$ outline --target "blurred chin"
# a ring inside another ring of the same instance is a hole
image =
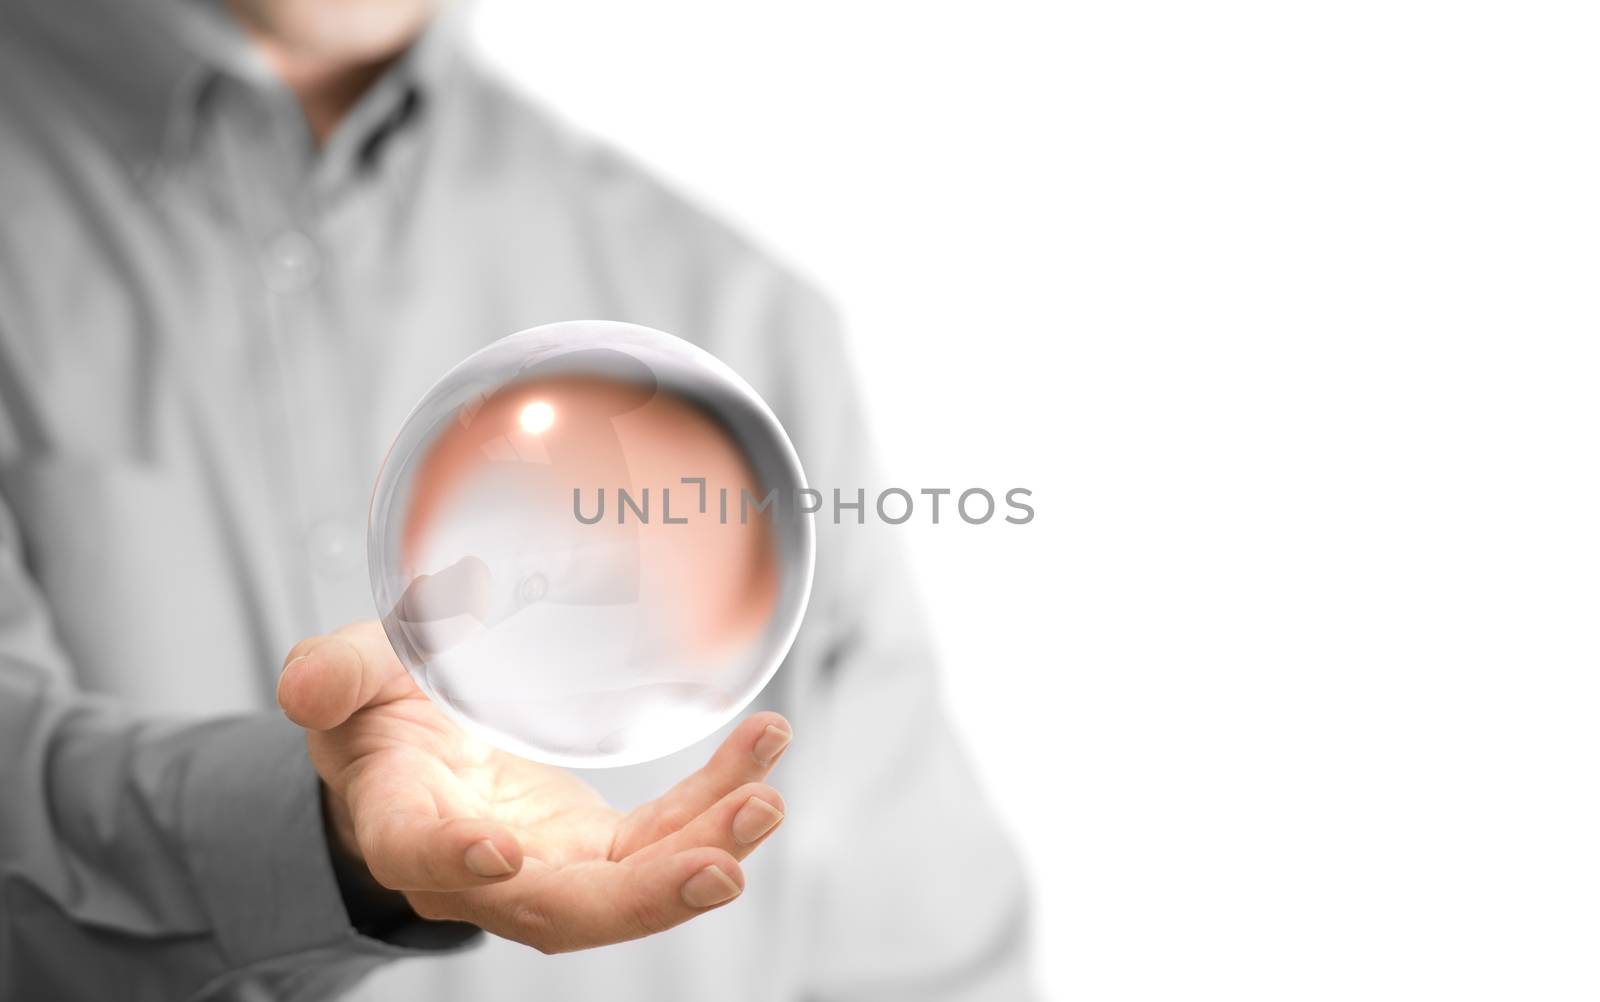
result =
[[[229,6],[254,30],[270,35],[281,44],[303,56],[356,61],[385,57],[408,45],[424,27],[442,0],[228,0]]]

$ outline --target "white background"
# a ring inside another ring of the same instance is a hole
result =
[[[1052,999],[1589,999],[1600,997],[1600,754],[1595,613],[1600,595],[1600,393],[1595,355],[1600,231],[1597,34],[1577,5],[1463,2],[980,4],[487,2],[475,30],[491,59],[556,109],[631,151],[832,290],[849,318],[891,474],[902,484],[1034,488],[1039,516],[1030,526],[908,528],[959,724],[1029,861],[1038,887],[1040,979]]]

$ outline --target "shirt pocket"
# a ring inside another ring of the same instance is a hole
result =
[[[22,557],[47,606],[78,685],[85,690],[109,695],[136,709],[163,713],[212,714],[260,707],[269,686],[247,590],[247,569],[231,559],[221,511],[198,478],[183,477],[151,464],[97,458],[49,457],[26,459],[0,466],[0,489],[11,506],[21,534]]]

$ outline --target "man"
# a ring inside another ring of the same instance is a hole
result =
[[[431,380],[488,339],[551,320],[595,317],[644,323],[692,339],[729,363],[767,398],[789,431],[815,485],[852,491],[871,482],[837,323],[814,291],[628,164],[530,108],[459,56],[452,8],[436,13],[427,0],[6,0],[0,8],[0,811],[0,992],[7,998],[332,998],[437,999],[994,999],[1026,996],[1023,883],[938,709],[927,642],[907,599],[908,577],[877,532],[821,520],[815,589],[805,629],[754,713],[720,737],[654,764],[575,777],[471,744],[420,698],[374,626],[361,550],[367,496],[388,436]],[[781,754],[786,801],[765,780]]]

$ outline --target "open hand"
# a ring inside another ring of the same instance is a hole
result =
[[[278,684],[278,701],[289,718],[307,730],[310,759],[325,785],[327,811],[336,849],[363,863],[380,885],[403,893],[414,911],[426,918],[464,921],[546,952],[563,952],[633,939],[667,929],[738,897],[746,883],[739,862],[766,839],[784,818],[784,800],[763,781],[789,742],[791,728],[781,715],[762,711],[743,721],[702,767],[659,798],[626,815],[610,807],[590,785],[563,769],[528,761],[498,750],[462,732],[420,692],[393,653],[379,623],[364,622],[295,645]]]

